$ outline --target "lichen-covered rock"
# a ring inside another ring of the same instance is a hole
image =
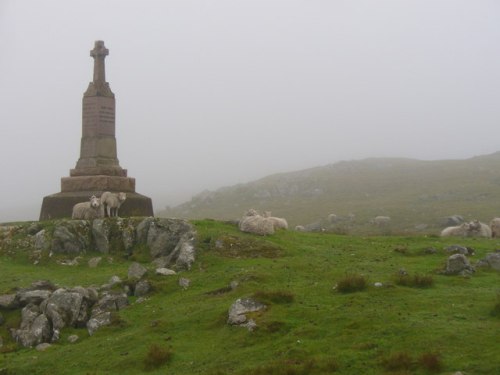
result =
[[[249,298],[240,298],[235,301],[231,306],[228,313],[228,318],[227,323],[230,325],[241,325],[247,323],[247,318],[246,313],[266,310],[267,306],[253,299]]]
[[[67,221],[62,221],[56,226],[52,235],[51,251],[55,253],[76,254],[85,253],[90,247],[90,225],[89,221],[81,220],[65,220]]]
[[[50,244],[47,232],[44,229],[39,231],[34,235],[34,244],[35,250],[41,251],[48,250],[50,246]]]
[[[454,254],[449,257],[447,261],[446,266],[444,273],[448,275],[469,275],[475,272],[474,268],[470,264],[466,256],[462,254]]]
[[[176,272],[173,270],[166,268],[157,268],[155,271],[157,275],[165,276],[176,275]]]
[[[40,313],[39,307],[33,304],[29,304],[23,308],[21,315],[22,317],[20,329],[12,329],[11,332],[13,339],[19,344],[25,347],[32,347],[44,342],[49,342],[51,335],[50,322],[45,315]]]
[[[111,312],[107,311],[94,315],[89,321],[88,321],[86,325],[89,335],[93,335],[100,327],[111,324]]]
[[[133,262],[129,267],[128,272],[128,278],[131,279],[139,280],[140,279],[147,273],[147,269],[143,266],[137,262]]]
[[[100,219],[95,219],[92,223],[92,236],[94,240],[96,249],[100,252],[104,254],[108,254],[110,250],[109,248],[110,220]]]
[[[491,268],[495,270],[500,271],[500,252],[496,252],[494,253],[489,253],[486,257],[482,259],[477,262],[476,267],[478,267]]]
[[[7,294],[3,295],[0,295],[0,308],[5,309],[15,309],[19,307],[20,307],[19,301],[16,298],[16,294]]]
[[[31,303],[36,305],[40,304],[43,300],[47,299],[53,293],[49,290],[22,290],[16,293],[16,298],[21,306],[25,306]]]
[[[138,297],[142,297],[146,295],[150,292],[152,288],[150,282],[146,280],[141,280],[137,282],[134,289],[134,296]]]

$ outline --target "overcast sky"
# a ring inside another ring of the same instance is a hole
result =
[[[187,200],[199,191],[251,181],[271,174],[309,168],[339,161],[375,157],[404,157],[430,160],[466,158],[500,151],[500,0],[489,0],[166,0],[158,1],[92,0],[0,0],[0,167],[0,221],[38,219],[43,196],[60,192],[60,178],[69,175],[80,155],[82,96],[92,78],[93,60],[89,55],[95,40],[103,40],[110,52],[106,60],[106,77],[116,97],[116,133],[120,165],[136,178],[136,192],[152,197],[155,210]]]

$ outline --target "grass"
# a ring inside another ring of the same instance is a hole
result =
[[[500,358],[496,349],[498,343],[499,313],[491,314],[500,304],[495,298],[500,280],[500,273],[481,269],[468,278],[435,273],[445,262],[447,255],[442,251],[421,256],[421,249],[432,247],[439,250],[456,243],[476,249],[472,264],[500,245],[496,239],[447,239],[419,236],[355,236],[302,233],[282,231],[265,238],[240,233],[235,226],[211,220],[195,221],[199,237],[197,259],[191,270],[177,275],[191,280],[191,286],[185,290],[177,286],[178,277],[149,276],[156,290],[141,303],[133,302],[113,317],[114,324],[103,328],[90,337],[84,328],[63,328],[60,341],[50,350],[42,352],[17,347],[10,338],[8,328],[19,324],[20,311],[1,311],[6,321],[0,328],[5,350],[0,350],[0,371],[18,374],[116,374],[138,374],[146,371],[146,360],[160,365],[148,367],[148,374],[329,374],[355,374],[378,375],[386,372],[416,374],[464,372],[474,374],[500,374]],[[125,280],[131,260],[116,255],[106,258],[95,268],[89,268],[85,262],[98,254],[85,254],[78,266],[61,266],[52,258],[44,258],[35,266],[29,259],[29,253],[20,248],[0,250],[0,294],[40,279],[48,279],[61,286],[103,285],[115,274]],[[236,299],[251,296],[270,306],[254,318],[259,328],[252,332],[226,324],[228,309]],[[332,287],[347,275],[363,275],[371,283],[380,282],[387,287],[377,288],[367,286],[362,292],[348,293],[332,292]],[[408,287],[394,283],[394,274],[403,268],[411,275],[432,276],[432,288]],[[227,243],[238,243],[244,253],[220,251],[220,239],[232,239]],[[168,359],[155,361],[156,354],[147,354],[155,344],[154,352],[169,351]],[[405,353],[410,359],[409,369],[401,365],[406,359],[396,357],[396,353]],[[71,345],[65,338],[76,333],[81,339]],[[402,368],[388,371],[385,364]],[[405,249],[406,255],[393,251],[397,248]],[[235,289],[227,287],[234,281],[239,282]],[[246,243],[254,250],[246,252]]]
[[[345,275],[342,279],[338,280],[336,289],[342,293],[350,293],[365,290],[368,285],[368,280],[364,275],[353,273]]]

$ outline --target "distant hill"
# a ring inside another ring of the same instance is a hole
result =
[[[238,219],[249,208],[272,211],[273,215],[287,218],[291,226],[308,224],[326,217],[331,213],[341,216],[346,216],[351,213],[356,216],[356,227],[367,229],[372,218],[380,214],[392,217],[392,228],[398,231],[411,231],[415,228],[437,230],[443,217],[458,214],[467,219],[477,218],[488,223],[491,218],[500,215],[500,152],[493,154],[461,160],[426,161],[396,158],[376,158],[354,161],[342,161],[334,164],[288,173],[276,174],[252,182],[200,193],[184,204],[158,212],[159,216],[181,217],[191,219],[212,218],[226,220]]]

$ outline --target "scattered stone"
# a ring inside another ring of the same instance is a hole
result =
[[[147,273],[147,269],[143,266],[140,264],[136,262],[135,262],[130,265],[130,266],[128,270],[128,279],[132,279],[139,280]]]
[[[102,259],[102,257],[93,257],[95,258],[91,258],[88,262],[88,266],[91,268],[96,268],[98,266]]]
[[[121,278],[118,276],[115,275],[111,277],[107,284],[105,284],[101,286],[101,289],[106,290],[112,289],[114,287],[121,284],[122,282]]]
[[[429,248],[425,248],[423,252],[425,253],[423,254],[436,254],[438,250],[433,247],[427,247]]]
[[[190,285],[191,281],[189,279],[185,278],[180,278],[178,284],[179,282],[179,287],[180,285],[183,289],[187,289]]]
[[[146,295],[152,290],[150,282],[146,280],[142,280],[136,283],[134,291],[134,296],[139,297],[141,297]]]
[[[500,271],[500,255],[499,251],[494,253],[488,253],[486,257],[482,259],[477,262],[476,266],[479,267],[491,268],[495,270]]]
[[[82,258],[83,257],[78,256],[73,259],[57,260],[56,262],[61,265],[70,266],[77,266]]]
[[[69,337],[68,335],[67,341],[70,343],[74,343],[79,340],[79,336],[77,335],[70,335]]]
[[[475,250],[473,248],[461,246],[462,245],[452,245],[444,249],[447,253],[456,254],[461,254],[465,255],[470,256],[475,254]]]
[[[36,346],[36,350],[41,352],[45,351],[51,347],[52,345],[49,343],[41,343]]]
[[[111,313],[108,311],[104,312],[101,312],[101,313],[94,316],[88,321],[86,325],[89,335],[92,336],[100,327],[111,324]]]
[[[378,288],[383,287],[383,284],[380,282],[376,282],[375,281],[374,286]]]
[[[465,255],[461,254],[454,254],[449,257],[447,261],[445,271],[444,269],[444,274],[449,275],[462,275],[464,276],[469,275],[475,272],[474,268],[470,264],[468,260]]]
[[[16,294],[7,294],[3,295],[0,295],[0,308],[7,309],[15,309],[19,307],[20,307],[19,302],[16,298]]]
[[[241,325],[247,322],[247,318],[245,314],[252,312],[261,311],[267,309],[266,305],[263,304],[250,298],[240,298],[235,301],[230,308],[228,314],[228,318],[227,323],[230,325]],[[256,327],[254,326],[252,329]]]
[[[157,268],[155,271],[157,275],[167,276],[171,275],[175,275],[176,273],[175,271],[170,269],[164,268]]]
[[[408,275],[408,272],[403,268],[401,268],[398,272],[398,273],[400,276],[404,276]]]

